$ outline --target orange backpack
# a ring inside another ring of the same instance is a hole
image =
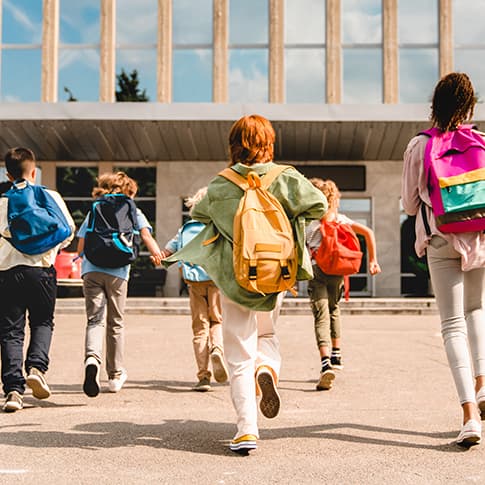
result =
[[[233,229],[233,262],[235,277],[239,285],[251,292],[263,294],[273,293],[289,290],[293,292],[293,287],[296,281],[297,265],[297,256],[292,226],[281,204],[267,189],[279,174],[290,166],[279,165],[265,174],[261,179],[255,171],[248,173],[247,179],[230,168],[223,170],[219,174],[240,187],[244,192],[234,218]]]
[[[358,272],[361,264],[363,254],[360,249],[360,243],[355,233],[349,224],[332,221],[326,221],[322,218],[320,228],[322,239],[321,244],[313,254],[313,256],[317,264],[324,273],[330,275],[350,275]]]

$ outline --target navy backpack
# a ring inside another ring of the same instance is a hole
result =
[[[117,268],[125,266],[134,262],[138,255],[140,242],[140,237],[137,223],[136,206],[133,200],[124,194],[106,194],[93,202],[88,218],[88,226],[86,230],[84,249],[84,254],[89,261],[96,266],[108,268]]]
[[[37,255],[45,253],[64,241],[71,235],[72,230],[62,210],[44,186],[35,185],[23,180],[18,180],[12,184],[11,188],[1,196],[8,198],[7,217],[11,238],[4,238],[19,251],[28,255]]]

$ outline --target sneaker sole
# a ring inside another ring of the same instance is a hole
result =
[[[212,371],[213,369],[214,379],[219,383],[225,383],[228,379],[228,374],[224,363],[221,354],[216,353],[211,355]]]
[[[335,379],[335,375],[336,374],[331,371],[327,371],[321,375],[318,383],[317,384],[316,389],[320,391],[323,390],[330,390],[333,386],[333,382]]]
[[[3,412],[10,413],[12,413],[22,409],[23,407],[24,406],[18,403],[13,402],[11,403],[5,404],[2,408]]]
[[[457,445],[464,448],[469,448],[476,445],[480,444],[481,440],[481,437],[474,434],[469,436],[465,436],[460,442],[457,442]]]
[[[345,367],[344,366],[340,364],[340,365],[338,364],[334,365],[336,364],[332,364],[332,368],[334,369],[341,370]]]
[[[241,454],[246,454],[251,450],[257,449],[257,443],[254,441],[242,441],[244,442],[236,443],[231,443],[229,447],[231,451]]]
[[[274,383],[273,377],[267,372],[264,372],[259,374],[257,378],[259,387],[260,387],[262,396],[260,403],[260,409],[262,413],[265,417],[270,419],[275,417],[278,415],[280,407],[280,398]]]
[[[44,399],[48,398],[51,394],[49,388],[42,382],[41,378],[35,375],[29,375],[26,379],[26,383],[32,391],[33,396],[38,399]]]
[[[96,397],[100,391],[100,387],[97,381],[98,366],[91,364],[86,366],[85,371],[85,378],[83,386],[83,390],[85,394],[89,397]]]
[[[211,387],[209,386],[206,386],[202,387],[193,387],[192,390],[196,392],[206,392],[210,391]]]

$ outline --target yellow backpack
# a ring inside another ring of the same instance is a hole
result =
[[[241,286],[249,291],[262,294],[274,293],[289,290],[295,293],[293,287],[296,281],[297,267],[297,255],[292,227],[281,204],[267,189],[279,174],[290,166],[279,165],[265,174],[261,179],[256,172],[251,171],[246,178],[229,168],[218,173],[240,187],[244,192],[235,215],[233,226],[233,262],[236,281]]]

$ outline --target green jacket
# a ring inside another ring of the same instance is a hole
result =
[[[233,220],[243,193],[240,188],[223,177],[217,175],[209,184],[207,194],[192,210],[192,217],[207,225],[199,234],[185,246],[164,261],[167,266],[178,261],[184,261],[202,266],[207,272],[225,296],[237,303],[253,310],[270,311],[275,307],[277,293],[262,295],[247,291],[236,282],[233,267],[232,245],[233,237]],[[305,246],[305,226],[310,220],[322,218],[327,209],[327,200],[320,190],[316,189],[300,172],[291,167],[277,177],[268,189],[282,204],[294,229],[298,258],[298,267],[297,280],[313,279],[311,262]],[[248,166],[237,164],[231,168],[245,177],[251,170],[262,176],[276,165],[272,162]],[[222,235],[209,245],[201,244],[218,234]]]

